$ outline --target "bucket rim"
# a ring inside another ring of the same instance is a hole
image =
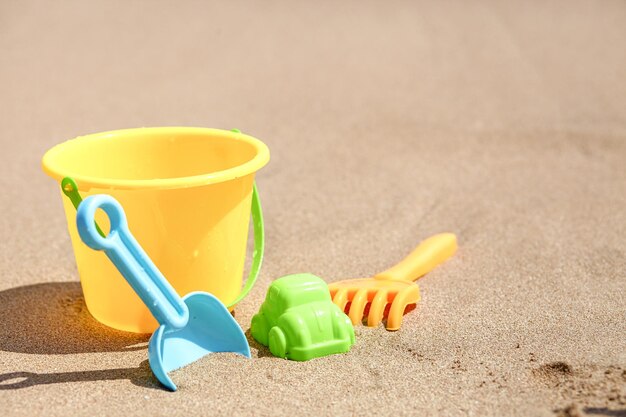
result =
[[[224,182],[253,174],[268,163],[270,156],[268,147],[260,140],[240,132],[220,129],[199,127],[174,127],[148,127],[121,129],[95,133],[77,137],[58,144],[48,150],[44,155],[41,162],[42,168],[46,174],[60,182],[65,177],[72,177],[76,182],[79,189],[85,192],[91,188],[116,189],[165,189],[188,188]],[[191,134],[216,135],[245,142],[253,146],[257,153],[249,160],[234,167],[199,175],[160,179],[156,178],[148,179],[125,179],[89,176],[67,170],[56,163],[56,156],[63,151],[66,146],[74,141],[91,141],[138,132],[168,134],[178,134],[182,133]]]

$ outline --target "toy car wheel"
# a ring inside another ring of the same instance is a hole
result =
[[[282,358],[286,358],[286,339],[284,333],[279,327],[275,326],[270,330],[268,337],[269,339],[269,348],[271,352],[274,356]]]

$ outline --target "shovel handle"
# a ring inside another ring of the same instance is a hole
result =
[[[457,251],[457,243],[456,236],[451,233],[442,233],[433,236],[423,241],[405,258],[400,262],[392,267],[376,275],[375,279],[399,281],[415,281],[451,257]]]
[[[119,202],[109,195],[100,194],[88,197],[78,206],[76,222],[79,234],[84,243],[92,249],[104,251],[126,280],[148,308],[160,324],[167,324],[176,329],[184,327],[187,323],[189,318],[189,311],[187,306],[144,251],[129,230],[126,217],[122,207]],[[110,222],[110,233],[104,237],[99,234],[94,220],[97,209],[101,209],[108,215]]]

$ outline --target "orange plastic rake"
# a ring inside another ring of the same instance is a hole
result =
[[[404,312],[407,306],[418,302],[420,298],[419,288],[415,281],[449,258],[456,252],[457,246],[456,236],[451,233],[442,233],[431,237],[423,241],[405,258],[399,263],[387,270],[378,274],[372,278],[353,279],[336,282],[328,285],[333,301],[340,309],[344,310],[350,301],[348,314],[354,326],[362,321],[366,305],[370,303],[367,325],[371,327],[377,326],[383,319],[386,307],[390,303],[386,329],[391,330],[396,330],[400,328]]]

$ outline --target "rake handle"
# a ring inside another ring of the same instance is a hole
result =
[[[428,238],[420,243],[410,254],[397,264],[390,268],[376,275],[374,279],[412,282],[423,276],[448,259],[457,251],[457,243],[456,236],[452,233],[441,233]]]

